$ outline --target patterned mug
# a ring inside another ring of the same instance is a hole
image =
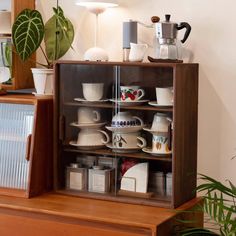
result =
[[[138,86],[122,86],[120,87],[121,95],[121,101],[132,101],[134,102],[139,100],[144,97],[145,93],[143,89],[139,89],[141,88]]]

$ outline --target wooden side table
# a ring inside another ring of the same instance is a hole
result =
[[[199,213],[180,213],[178,210],[186,211],[191,209],[203,201],[199,198],[194,199],[175,210],[162,208],[113,202],[65,196],[56,194],[46,194],[41,196],[30,199],[26,199],[13,197],[0,196],[0,235],[9,236],[52,236],[50,235],[59,236],[132,236],[151,235],[164,236],[172,235],[174,229],[177,223],[176,218],[196,220],[195,226],[202,226],[203,222],[203,214]]]

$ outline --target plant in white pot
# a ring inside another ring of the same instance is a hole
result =
[[[47,64],[36,62],[39,65],[45,68],[32,68],[33,75],[36,91],[36,95],[53,95],[53,65],[54,61],[59,59],[72,47],[72,43],[74,39],[74,28],[70,20],[65,17],[63,11],[61,7],[57,5],[57,7],[52,9],[54,13],[52,17],[44,24],[41,13],[37,10],[25,9],[18,15],[12,27],[12,38],[16,53],[20,56],[20,58],[24,61],[28,60],[33,53],[37,51],[37,49],[41,49],[46,60]],[[45,44],[45,51],[41,45],[41,44],[43,40]]]

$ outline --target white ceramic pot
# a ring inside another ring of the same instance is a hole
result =
[[[36,95],[53,95],[53,78],[54,76],[53,69],[35,68],[30,69],[32,70],[34,82],[35,87],[36,91]]]

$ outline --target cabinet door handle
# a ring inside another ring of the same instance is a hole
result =
[[[59,137],[60,141],[64,141],[65,135],[65,117],[64,116],[60,116],[59,121]]]
[[[26,149],[26,154],[25,158],[28,162],[30,160],[30,156],[31,144],[31,140],[32,136],[30,133],[27,138]]]

